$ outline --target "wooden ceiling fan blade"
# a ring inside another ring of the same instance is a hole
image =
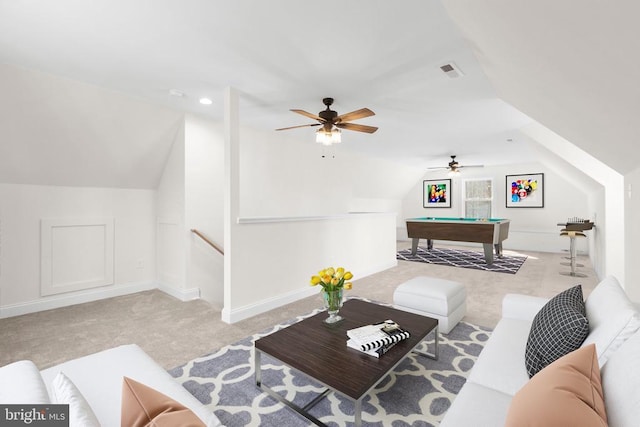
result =
[[[293,129],[297,128],[308,127],[319,126],[323,124],[319,123],[314,123],[312,124],[299,125],[295,126],[287,127],[283,128],[275,129],[277,131]]]
[[[456,167],[459,168],[480,168],[485,166],[483,165],[460,165]]]
[[[445,167],[429,167],[426,169],[435,170],[440,170],[449,169],[451,168]]]
[[[326,121],[320,117],[319,116],[308,112],[303,110],[297,109],[291,109],[290,111],[294,112],[315,120],[319,121],[323,123]]]
[[[359,119],[375,115],[375,113],[367,108],[364,108],[347,113],[340,115],[336,118],[336,122],[345,122]]]
[[[364,125],[349,123],[338,123],[337,122],[336,127],[343,129],[362,132],[369,133],[373,133],[377,131],[378,127]]]

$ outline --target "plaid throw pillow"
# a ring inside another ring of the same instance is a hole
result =
[[[544,305],[533,320],[528,339],[525,352],[525,365],[530,378],[549,364],[563,356],[579,348],[589,333],[589,326],[586,314],[581,285],[577,285],[557,295]]]

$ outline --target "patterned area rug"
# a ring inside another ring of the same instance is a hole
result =
[[[461,322],[448,335],[441,335],[438,361],[413,354],[404,359],[363,401],[362,421],[364,426],[424,427],[437,426],[464,382],[490,334],[490,330]],[[257,388],[254,381],[253,358],[253,342],[260,337],[267,335],[320,311],[316,310],[312,313],[279,325],[225,347],[212,354],[198,358],[169,371],[190,392],[213,411],[225,426],[276,426],[280,427],[311,426],[310,422]],[[302,407],[325,389],[304,375],[283,365],[275,359],[262,355],[262,376],[263,382]],[[331,393],[309,412],[326,424],[332,426],[353,425],[354,403],[336,393]]]
[[[411,249],[402,250],[397,253],[397,259],[400,260],[420,262],[481,270],[512,274],[516,274],[527,258],[526,256],[508,256],[504,255],[500,258],[494,257],[494,263],[488,266],[485,261],[483,252],[453,249],[439,249],[435,248],[428,250],[422,247],[418,247],[416,255],[411,255]]]

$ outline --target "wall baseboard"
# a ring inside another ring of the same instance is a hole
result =
[[[222,311],[222,320],[227,323],[231,324],[280,307],[318,293],[318,288],[314,287],[306,287],[299,290],[294,291],[263,300],[257,303],[244,306],[230,312],[225,306]]]
[[[138,283],[100,288],[96,288],[89,291],[80,292],[67,295],[60,294],[55,296],[50,296],[44,297],[38,300],[4,306],[0,306],[0,318],[7,318],[27,314],[84,303],[109,298],[150,290],[158,287],[155,282],[141,282]]]
[[[106,287],[69,295],[59,295],[43,298],[39,300],[4,306],[0,306],[0,318],[6,318],[74,305],[109,298],[150,290],[157,289],[182,301],[188,301],[200,298],[200,288],[177,289],[163,283],[151,282],[138,283],[111,287]],[[261,301],[257,303],[242,307],[230,312],[223,307],[222,314],[222,320],[227,323],[234,323],[280,307],[318,293],[318,288],[312,287],[306,287],[301,289]],[[393,261],[373,268],[367,271],[358,271],[357,275],[362,278],[396,266],[398,261],[394,259]]]
[[[230,311],[225,307],[222,311],[222,320],[227,323],[231,324],[261,314],[307,297],[315,295],[319,293],[319,287],[307,287],[263,300],[257,303],[244,306],[234,310]],[[367,271],[358,271],[358,277],[362,278],[396,266],[398,261],[394,259],[393,262],[378,266]]]
[[[181,289],[177,289],[168,285],[164,283],[157,283],[157,289],[184,302],[200,298],[200,288]]]

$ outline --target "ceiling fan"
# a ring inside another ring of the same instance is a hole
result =
[[[304,127],[323,126],[316,131],[316,141],[328,145],[341,142],[341,133],[340,129],[369,133],[373,133],[377,131],[377,127],[351,123],[349,121],[355,120],[375,115],[375,113],[368,108],[364,108],[344,114],[340,115],[329,107],[334,103],[334,98],[324,98],[323,103],[327,108],[316,115],[300,109],[291,109],[290,111],[297,113],[320,122],[276,129],[278,131]]]
[[[449,175],[455,175],[460,173],[459,169],[466,168],[471,168],[484,167],[484,165],[460,165],[456,159],[456,155],[451,155],[451,160],[446,167],[432,167],[426,168],[433,170],[444,169],[449,170]]]

